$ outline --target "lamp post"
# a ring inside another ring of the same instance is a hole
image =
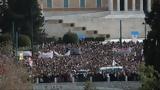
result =
[[[33,13],[32,6],[33,8],[32,1],[33,0],[30,0],[30,14],[31,26],[31,44],[32,54],[33,56],[33,50],[34,52],[33,47],[33,20],[32,13],[33,15],[32,11]]]
[[[144,29],[145,39],[147,38],[147,31],[146,22],[141,23],[144,25]]]
[[[16,30],[16,60],[18,63],[18,32]]]
[[[122,49],[122,20],[120,20],[120,46]]]
[[[16,36],[16,60],[18,63],[18,47],[19,39],[18,41],[19,36],[19,32],[21,28],[18,27],[16,32],[14,33],[16,33],[15,38]]]
[[[12,25],[12,40],[13,48],[13,52],[14,54],[15,42],[15,22],[13,20]]]

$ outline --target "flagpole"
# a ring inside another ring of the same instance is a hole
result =
[[[120,46],[122,49],[122,20],[120,20]]]

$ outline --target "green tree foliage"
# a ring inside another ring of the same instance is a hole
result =
[[[25,35],[20,35],[19,38],[18,43],[19,47],[30,47],[31,45],[31,41],[29,37]]]
[[[11,35],[8,33],[4,33],[6,34],[2,34],[0,37],[0,44],[2,42],[11,41]]]
[[[5,3],[5,0],[1,0],[0,3],[0,23],[3,23],[1,22],[3,18],[2,18],[4,15],[7,9],[7,3]]]
[[[160,75],[159,77],[160,69],[160,0],[153,0],[152,11],[148,13],[146,13],[146,19],[145,17],[146,23],[150,26],[152,30],[148,32],[147,39],[144,40],[144,51],[145,63],[146,67],[141,70],[142,74],[141,72],[142,80],[142,88],[141,86],[140,90],[160,90],[160,85],[159,87],[160,79]],[[152,66],[154,67],[149,67]]]
[[[110,38],[110,34],[106,34],[106,38],[109,39]]]
[[[19,35],[18,38],[19,36],[18,43],[19,41],[18,46],[21,47],[30,47],[31,46],[31,42],[30,38],[26,35]],[[12,39],[10,34],[8,33],[4,33],[6,34],[2,34],[0,37],[0,43],[6,43],[6,45],[8,41],[8,44],[11,44]]]
[[[152,6],[152,11],[150,13],[146,14],[146,23],[149,24],[152,30],[149,32],[146,40],[144,40],[144,54],[146,65],[153,65],[153,66],[155,69],[156,70],[159,72],[160,72],[160,0],[154,0],[154,2]]]
[[[0,54],[12,55],[13,53],[12,54],[13,48],[12,50],[12,45],[11,41],[7,41],[3,42],[0,42]]]
[[[105,37],[97,37],[96,36],[95,41],[104,41],[105,39]]]
[[[1,64],[0,62],[1,67],[0,70],[4,72],[0,75],[1,76],[0,79],[0,90],[33,90],[32,85],[32,84],[29,80],[29,73],[28,73],[26,68],[23,67],[23,64],[19,63],[15,63],[13,59],[13,57],[9,57],[5,55],[2,56],[0,53],[1,61],[0,59]]]
[[[89,37],[85,38],[85,41],[95,41],[95,38],[93,37]]]
[[[155,70],[154,69],[152,66],[148,66],[146,67],[143,63],[140,67],[140,72],[142,84],[142,88],[141,86],[139,90],[160,90],[160,85],[159,87],[160,80],[157,79],[157,77],[160,78],[160,74]]]
[[[33,31],[33,37],[34,41],[38,41],[40,37],[43,30],[42,28],[44,23],[42,22],[44,22],[44,18],[39,7],[37,0],[8,0],[8,5],[7,3],[8,7],[7,10],[4,12],[3,13],[4,15],[2,17],[0,21],[1,21],[0,23],[0,27],[3,31],[3,33],[10,32],[8,33],[12,33],[13,25],[13,21],[14,23],[14,29],[22,34],[28,35],[31,39],[32,35],[32,29]]]
[[[78,43],[79,41],[78,37],[76,33],[73,33],[70,31],[68,32],[65,34],[64,34],[63,38],[63,42],[66,43]]]

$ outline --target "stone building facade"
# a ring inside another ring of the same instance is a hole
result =
[[[41,2],[41,7],[46,10],[98,10],[115,11],[138,11],[149,10],[150,12],[151,8],[151,4],[153,0],[39,0],[40,4]]]
[[[152,0],[39,0],[39,3],[45,17],[45,26],[44,26],[49,37],[55,36],[58,37],[62,37],[67,31],[71,30],[81,36],[89,37],[104,36],[107,34],[110,34],[111,38],[119,38],[120,28],[120,19],[122,22],[122,32],[123,38],[132,38],[132,33],[138,32],[139,34],[138,38],[144,38],[149,30],[150,30],[149,26],[146,25],[144,20],[145,14],[144,16],[144,11],[151,11]]]

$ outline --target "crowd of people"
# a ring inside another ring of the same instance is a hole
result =
[[[87,42],[82,42],[78,44],[70,44],[54,43],[50,43],[43,45],[39,47],[39,51],[44,52],[56,51],[57,53],[64,54],[68,51],[76,48],[80,53],[78,54],[71,53],[70,55],[64,56],[58,56],[53,53],[53,58],[38,58],[39,53],[35,53],[32,57],[32,65],[29,65],[28,59],[24,60],[24,65],[28,68],[30,75],[30,77],[35,78],[39,78],[40,82],[54,82],[54,78],[56,77],[59,82],[71,81],[73,76],[75,79],[75,81],[83,81],[88,80],[91,75],[93,79],[93,81],[106,81],[108,77],[108,75],[110,76],[112,81],[116,80],[121,81],[125,80],[125,77],[128,76],[128,80],[138,80],[138,68],[140,63],[143,62],[143,43],[137,42],[123,42],[122,47],[119,42],[109,42],[105,44],[100,43],[102,42],[94,41],[85,41]],[[122,70],[115,72],[99,72],[100,67],[114,67],[116,66],[122,66],[123,68]]]

